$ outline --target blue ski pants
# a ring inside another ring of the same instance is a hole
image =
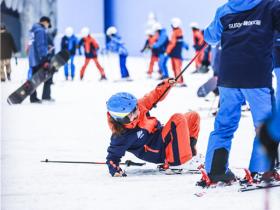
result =
[[[120,54],[119,56],[120,68],[121,74],[121,78],[124,78],[129,77],[129,73],[127,67],[126,68],[126,63],[127,55],[124,55]]]
[[[74,55],[71,55],[70,58],[70,64],[71,74],[71,78],[74,79],[75,73],[74,57]],[[67,62],[64,66],[64,73],[67,80],[69,75],[69,69],[68,71],[69,66],[69,62]]]
[[[234,133],[237,129],[241,116],[241,107],[245,100],[249,103],[253,119],[255,129],[272,113],[272,109],[274,101],[273,89],[267,88],[242,89],[236,88],[231,88],[219,87],[220,99],[220,108],[216,117],[214,127],[214,131],[212,131],[209,138],[207,150],[206,155],[205,166],[207,173],[211,172],[213,158],[215,150],[223,148],[227,150],[229,155],[231,148],[232,140]],[[249,168],[250,172],[262,172],[270,170],[270,163],[269,159],[264,151],[258,138],[256,136],[254,139]],[[226,160],[226,165],[220,167],[225,167],[226,171],[228,170],[228,160]],[[239,139],[241,145],[242,141],[246,141],[246,139]]]
[[[167,66],[167,62],[169,57],[163,54],[160,54],[159,56],[159,60],[158,62],[159,68],[162,74],[162,77],[165,78],[169,77]]]

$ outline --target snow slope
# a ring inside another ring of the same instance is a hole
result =
[[[107,99],[114,93],[118,91],[128,91],[140,97],[155,87],[159,81],[152,79],[147,79],[146,74],[148,63],[148,57],[128,58],[128,67],[134,82],[112,82],[120,77],[117,56],[110,55],[99,58],[110,80],[103,82],[98,81],[100,75],[92,62],[88,67],[84,81],[79,81],[78,77],[73,81],[65,82],[62,68],[54,77],[55,84],[52,88],[52,95],[56,103],[30,104],[28,98],[20,105],[9,106],[6,102],[7,96],[19,86],[26,79],[28,64],[26,59],[20,59],[18,67],[13,64],[12,82],[1,83],[1,210],[53,210],[134,209],[205,209],[209,210],[224,209],[234,210],[238,209],[255,210],[265,209],[266,191],[256,191],[243,193],[237,192],[237,187],[230,187],[209,190],[206,195],[200,198],[193,196],[194,193],[204,191],[194,185],[200,179],[200,175],[183,175],[169,176],[150,172],[156,166],[152,164],[142,168],[127,168],[127,178],[113,178],[109,175],[107,166],[101,165],[40,163],[46,158],[53,160],[104,161],[106,156],[106,149],[109,144],[110,132],[106,123],[106,113],[105,104]],[[166,100],[160,103],[151,113],[164,124],[174,112],[185,112],[189,110],[196,110],[202,115],[201,130],[198,145],[199,152],[205,153],[209,134],[213,128],[214,118],[209,115],[211,106],[216,106],[219,100],[213,101],[213,95],[208,96],[209,102],[196,97],[196,91],[199,85],[210,77],[211,73],[204,75],[190,74],[191,69],[184,74],[188,88],[173,88]],[[254,130],[250,113],[243,113],[239,128],[235,135],[230,156],[230,165],[236,174],[242,175],[242,171],[235,168],[240,167],[247,167],[251,153]],[[280,188],[270,189],[268,199],[270,210],[280,210]],[[127,152],[122,161],[129,159],[142,162]],[[83,58],[78,58],[76,62],[78,71],[83,63]],[[41,86],[38,90],[38,95],[41,96]]]

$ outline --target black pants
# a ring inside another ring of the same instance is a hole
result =
[[[47,99],[47,100],[51,98],[51,88],[50,88],[53,82],[52,81],[52,76],[50,79],[45,82],[43,88],[42,99]],[[37,94],[36,89],[33,94],[30,95],[30,101],[33,102],[37,100]],[[32,76],[40,69],[41,65],[37,65],[39,66],[32,67]]]

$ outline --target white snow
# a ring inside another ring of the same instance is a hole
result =
[[[128,91],[139,97],[153,89],[159,81],[145,78],[148,65],[148,57],[128,57],[128,67],[134,82],[112,82],[120,77],[118,59],[115,55],[100,57],[100,62],[104,66],[109,80],[104,82],[98,82],[100,76],[93,62],[87,68],[84,81],[79,80],[79,71],[84,60],[80,56],[76,61],[76,77],[74,81],[65,81],[62,68],[54,77],[55,84],[52,88],[52,97],[56,99],[55,103],[30,104],[28,97],[21,105],[9,106],[6,101],[7,96],[23,83],[27,75],[28,64],[26,59],[20,59],[17,66],[13,63],[12,82],[1,83],[1,210],[56,210],[131,209],[205,209],[210,210],[225,209],[234,210],[238,209],[255,210],[265,209],[266,190],[242,193],[237,192],[237,187],[231,187],[211,189],[201,198],[195,197],[193,193],[205,191],[195,186],[195,182],[200,179],[202,175],[179,175],[171,176],[154,173],[151,169],[157,167],[153,164],[140,168],[127,168],[128,178],[111,178],[106,165],[43,163],[39,162],[44,159],[55,160],[94,161],[105,161],[106,152],[110,139],[110,132],[106,120],[106,100],[114,93],[120,91]],[[166,100],[158,104],[157,108],[151,111],[152,115],[157,117],[162,123],[166,122],[173,113],[191,110],[196,110],[200,113],[202,118],[198,146],[199,152],[205,154],[209,135],[213,128],[214,118],[209,116],[209,108],[217,105],[218,99],[212,105],[213,95],[208,96],[209,102],[196,97],[197,88],[210,77],[211,73],[203,75],[199,74],[189,74],[195,67],[191,67],[184,75],[188,88],[173,88]],[[236,174],[242,175],[242,171],[237,167],[247,167],[251,153],[254,130],[250,113],[243,113],[239,128],[235,134],[230,157],[230,165]],[[269,191],[268,203],[271,210],[280,210],[280,188],[274,188]],[[128,159],[143,162],[127,152],[124,161]],[[38,90],[38,96],[41,96],[42,86]]]

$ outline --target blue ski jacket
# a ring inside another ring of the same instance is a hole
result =
[[[62,40],[61,41],[61,49],[68,50],[70,54],[70,55],[74,55],[76,54],[76,50],[78,45],[78,40],[76,36],[74,35],[70,36],[72,37],[63,36]]]
[[[121,37],[118,35],[113,35],[110,37],[110,41],[107,43],[106,48],[107,50],[120,54],[118,55],[122,55],[127,56],[128,54],[128,52],[125,46],[124,47],[124,42],[123,42]]]
[[[220,86],[234,88],[253,88],[272,87],[272,56],[273,36],[275,30],[280,30],[280,0],[230,0],[218,9],[212,23],[205,29],[204,34],[205,41],[212,45],[216,45],[220,40],[222,48],[218,85]]]
[[[152,47],[153,50],[158,54],[164,54],[168,45],[169,40],[168,37],[166,30],[167,29],[162,29],[158,31],[159,35],[158,39],[157,40]]]
[[[29,50],[29,63],[30,67],[34,67],[39,65],[40,64],[46,59],[47,59],[48,53],[48,39],[47,35],[46,30],[43,25],[39,24],[41,23],[37,23],[33,25],[30,31],[30,40],[31,44]]]

